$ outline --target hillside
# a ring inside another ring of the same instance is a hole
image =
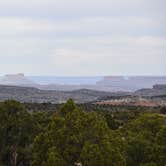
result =
[[[17,100],[21,102],[35,102],[39,103],[46,102],[56,103],[60,103],[64,102],[70,98],[74,99],[76,102],[80,103],[85,102],[89,102],[94,101],[105,96],[109,96],[116,95],[116,94],[108,92],[95,91],[91,90],[84,89],[80,90],[70,91],[57,91],[41,90],[36,88],[26,87],[10,86],[0,85],[0,101],[3,101],[9,99],[13,99]]]
[[[70,98],[74,99],[77,103],[82,103],[107,100],[114,99],[112,100],[127,98],[125,97],[132,99],[139,96],[144,97],[149,97],[166,95],[166,90],[165,85],[156,85],[151,89],[142,89],[137,91],[133,93],[129,92],[111,92],[99,91],[95,90],[83,89],[71,91],[64,91],[46,90],[42,90],[37,88],[29,87],[10,86],[8,85],[0,85],[0,101],[3,101],[9,99],[13,99],[17,100],[21,102],[32,102],[41,103],[46,102],[57,103],[61,103],[65,102]]]
[[[150,96],[148,97],[155,96],[159,96],[166,95],[166,85],[164,84],[157,84],[159,85],[154,85],[153,88],[150,89],[146,88],[148,89],[143,89],[137,90],[134,94],[134,95],[139,96]]]

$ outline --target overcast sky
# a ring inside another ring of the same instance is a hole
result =
[[[67,76],[119,75],[166,75],[166,0],[0,0],[0,75],[23,72],[27,75],[44,75]]]

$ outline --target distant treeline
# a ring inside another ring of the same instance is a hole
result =
[[[33,103],[26,103],[22,104],[14,100],[10,100],[0,103],[0,166],[72,166],[76,165],[89,166],[166,166],[166,107],[147,107],[125,106],[117,106],[97,105],[89,103],[76,105],[71,98],[64,104],[57,104],[45,103],[41,104]]]

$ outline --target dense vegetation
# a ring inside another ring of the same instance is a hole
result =
[[[123,108],[112,108],[109,112],[107,108],[103,110],[98,107],[94,109],[93,106],[88,107],[88,105],[80,106],[76,106],[70,98],[66,104],[57,106],[56,111],[41,111],[46,109],[53,110],[53,105],[47,103],[38,105],[38,104],[31,105],[27,104],[23,104],[12,100],[4,102],[0,104],[0,166],[73,166],[79,164],[86,166],[166,166],[166,127],[165,108]],[[156,112],[155,109],[161,110]]]

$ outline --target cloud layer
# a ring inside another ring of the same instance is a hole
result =
[[[42,0],[30,0],[26,2],[21,0],[6,0],[0,2],[0,74],[23,72],[29,75],[106,75],[166,75],[166,17],[165,6],[166,4],[164,0],[154,1],[156,0],[128,0],[124,1],[120,0],[115,1],[111,0],[94,1],[80,0],[50,0],[46,1]]]

